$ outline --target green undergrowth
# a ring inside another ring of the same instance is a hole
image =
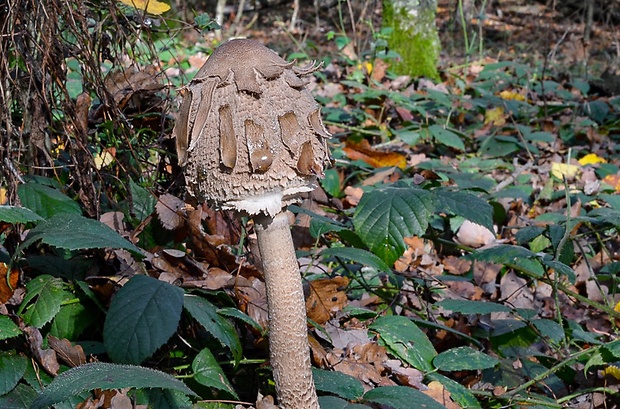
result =
[[[333,311],[329,323],[310,322],[314,339],[326,353],[315,365],[315,380],[322,408],[411,408],[413,403],[429,408],[571,407],[587,395],[613,403],[618,397],[620,263],[618,259],[620,219],[620,151],[620,98],[594,95],[585,79],[560,77],[546,67],[510,61],[486,61],[443,71],[441,83],[400,77],[383,67],[398,57],[386,48],[387,31],[378,32],[356,61],[344,52],[323,58],[340,69],[317,73],[315,93],[333,137],[330,143],[335,163],[320,184],[328,199],[320,207],[290,206],[292,213],[311,217],[306,232],[311,241],[298,252],[319,267],[303,275],[309,283],[345,277],[346,304]],[[262,301],[237,288],[187,286],[194,279],[224,272],[260,287],[260,271],[250,264],[247,232],[225,236],[232,222],[214,213],[193,219],[186,207],[175,208],[187,223],[164,217],[165,193],[182,194],[171,171],[161,169],[175,161],[167,136],[162,138],[136,114],[125,119],[143,127],[126,134],[107,120],[97,124],[89,135],[91,160],[116,147],[116,157],[95,168],[99,177],[93,185],[102,215],[114,216],[115,223],[90,216],[83,191],[76,191],[62,146],[53,158],[61,170],[54,174],[26,177],[15,190],[16,204],[0,206],[0,262],[4,303],[0,312],[0,408],[68,408],[105,399],[101,390],[114,390],[109,397],[155,408],[234,408],[236,404],[254,405],[257,393],[274,394],[266,347],[267,329],[249,305]],[[190,46],[155,38],[154,48],[168,53],[210,51],[203,43]],[[211,247],[198,258],[194,240],[197,230]],[[331,33],[328,37],[340,51],[353,39]],[[357,370],[344,371],[327,358],[330,352]],[[519,283],[512,294],[503,293],[508,279]],[[476,241],[464,236],[465,228],[474,224]],[[202,16],[195,27],[209,29],[210,20]],[[188,78],[174,75],[170,82],[178,86]],[[376,359],[355,349],[362,346],[374,352]],[[485,272],[496,274],[490,282],[481,282]],[[211,231],[215,218],[223,231]],[[339,337],[352,343],[339,349]],[[328,85],[338,87],[338,93],[328,93]],[[189,70],[187,58],[177,63]],[[582,160],[593,153],[597,160]]]

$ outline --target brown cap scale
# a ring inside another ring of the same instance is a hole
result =
[[[304,77],[320,68],[314,64],[301,68],[288,63],[271,50],[252,40],[236,39],[225,43],[215,50],[190,84],[182,90],[183,101],[175,130],[179,163],[186,166],[185,175],[189,191],[198,199],[207,201],[222,209],[229,209],[253,216],[265,275],[269,311],[270,355],[280,407],[287,409],[319,409],[311,371],[304,299],[300,273],[291,237],[289,223],[283,208],[296,201],[301,193],[313,190],[330,158],[326,141],[330,137],[321,120],[320,107],[305,87]]]

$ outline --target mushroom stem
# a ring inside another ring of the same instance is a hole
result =
[[[289,225],[289,221],[286,212],[281,212],[272,218],[265,215],[259,215],[254,217],[259,249],[262,260],[266,285],[269,314],[269,342],[270,358],[279,404],[282,409],[319,409],[311,368],[309,344],[308,340],[306,311],[302,283]]]

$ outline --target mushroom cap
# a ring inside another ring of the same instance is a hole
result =
[[[177,149],[180,163],[187,166],[185,174],[189,192],[199,200],[205,200],[220,208],[237,210],[252,215],[261,213],[272,216],[280,212],[283,207],[297,200],[300,193],[313,190],[330,160],[327,140],[330,136],[321,120],[320,107],[305,87],[304,77],[320,67],[313,64],[303,68],[295,67],[258,42],[245,39],[236,39],[223,44],[215,50],[190,84],[181,90],[182,104],[174,132],[177,139]]]

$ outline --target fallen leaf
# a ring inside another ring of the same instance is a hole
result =
[[[407,166],[407,161],[405,156],[396,152],[385,152],[374,149],[366,139],[364,139],[358,143],[347,141],[346,146],[342,149],[350,160],[361,160],[376,168],[395,166],[401,169],[405,169]]]
[[[36,327],[27,327],[23,330],[27,335],[28,343],[34,358],[43,368],[48,374],[56,376],[60,368],[55,351],[51,349],[42,349],[43,339],[41,333]]]
[[[309,295],[306,301],[306,307],[308,318],[309,318],[321,325],[325,323],[331,318],[334,313],[339,311],[346,306],[348,299],[345,291],[349,283],[349,278],[338,276],[331,279],[321,279],[313,281],[309,283],[310,288]]]
[[[450,397],[450,394],[440,382],[436,381],[431,381],[428,385],[428,389],[422,392],[428,396],[432,398],[439,403],[446,407],[446,409],[460,409],[460,406],[455,403]]]
[[[100,153],[98,153],[93,157],[93,161],[96,169],[99,170],[110,165],[114,162],[116,154],[116,149],[117,148],[113,147],[103,149]]]
[[[143,10],[151,14],[158,15],[170,10],[170,5],[156,0],[118,0],[122,3],[133,7],[140,10]]]
[[[497,107],[487,110],[485,113],[485,117],[484,124],[491,124],[497,126],[503,126],[506,122],[507,115],[505,115],[503,107]]]
[[[579,166],[575,165],[557,162],[553,162],[551,168],[551,174],[556,178],[562,180],[565,178],[570,179],[575,177],[580,168]]]
[[[603,182],[613,187],[616,192],[620,192],[620,175],[616,174],[610,174],[606,176],[605,176],[603,180]]]
[[[19,278],[19,272],[17,269],[13,269],[12,268],[10,272],[8,266],[5,262],[0,262],[0,304],[6,303],[12,296],[17,286]]]
[[[48,339],[49,347],[54,350],[59,358],[72,368],[87,363],[83,348],[79,345],[72,346],[68,339],[59,339],[49,334]]]
[[[187,206],[184,201],[171,194],[162,194],[158,199],[158,201],[155,207],[157,216],[163,227],[169,230],[173,230],[182,226],[187,216],[186,210]]]
[[[601,163],[607,163],[607,160],[593,153],[590,153],[578,160],[579,164],[583,166],[596,164]]]
[[[499,94],[502,99],[507,100],[525,101],[525,97],[519,93],[514,91],[503,90],[500,94]]]

